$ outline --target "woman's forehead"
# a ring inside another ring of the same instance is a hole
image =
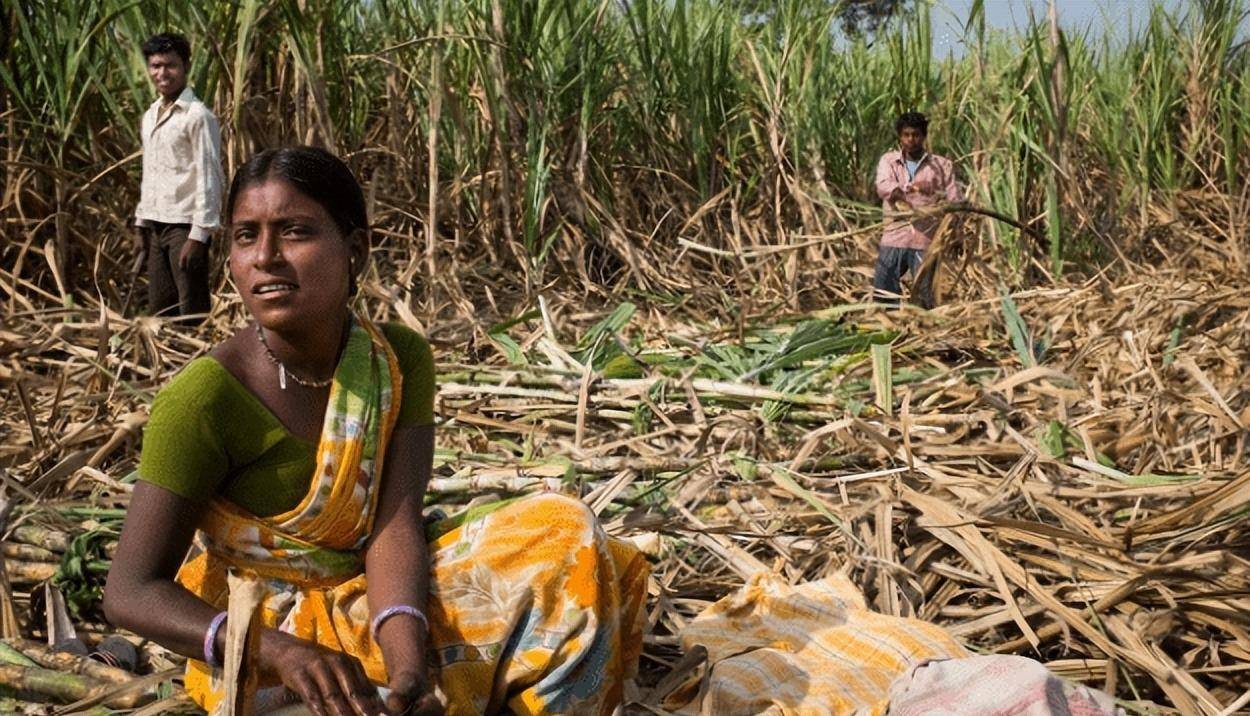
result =
[[[270,178],[241,188],[234,203],[232,220],[236,222],[241,221],[244,217],[259,218],[263,216],[270,218],[281,216],[306,215],[311,218],[330,219],[329,214],[323,206],[288,182],[277,178]]]

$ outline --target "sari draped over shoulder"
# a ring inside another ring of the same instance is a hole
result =
[[[648,563],[629,543],[607,536],[582,501],[550,493],[488,505],[429,527],[429,569],[430,671],[444,698],[448,714],[485,714],[507,708],[518,714],[609,714],[623,699],[623,683],[634,676],[641,648]],[[384,686],[388,678],[382,654],[370,634],[364,552],[371,534],[386,453],[399,410],[403,379],[398,362],[383,334],[367,321],[356,318],[332,383],[309,492],[293,510],[270,517],[259,517],[218,496],[201,522],[193,551],[176,576],[179,584],[219,609],[228,607],[228,574],[233,572],[261,582],[265,591],[261,615],[262,624],[355,657],[373,682]],[[193,700],[212,713],[226,693],[220,673],[203,662],[190,659],[184,684]],[[260,687],[278,684],[263,675]]]

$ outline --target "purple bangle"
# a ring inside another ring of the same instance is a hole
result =
[[[409,605],[394,605],[384,609],[375,616],[371,624],[371,635],[376,642],[378,631],[384,622],[390,618],[397,615],[403,614],[411,616],[421,622],[427,632],[429,629],[429,623],[427,618],[421,610]]]
[[[212,667],[219,668],[223,665],[217,660],[215,647],[216,639],[221,627],[225,622],[227,615],[227,611],[222,611],[215,616],[210,623],[205,635],[203,647],[204,662]]]

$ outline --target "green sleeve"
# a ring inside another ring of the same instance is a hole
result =
[[[434,408],[435,376],[432,352],[426,339],[414,331],[400,324],[391,322],[383,325],[383,332],[395,352],[403,378],[401,404],[396,427],[434,425]]]
[[[203,357],[190,362],[155,398],[149,420],[144,430],[138,478],[190,499],[206,501],[212,497],[227,474],[229,461],[223,438],[214,422],[219,402],[225,391],[229,390],[224,372],[212,358]]]

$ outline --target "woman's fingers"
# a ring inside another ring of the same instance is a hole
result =
[[[331,716],[358,716],[339,684],[338,668],[332,665],[339,660],[332,657],[323,657],[310,664],[309,669],[320,693],[325,712]]]
[[[333,663],[333,668],[339,687],[347,697],[351,706],[359,716],[376,716],[382,713],[384,708],[376,689],[369,681],[359,661],[346,655],[340,655]]]
[[[298,695],[305,706],[316,716],[326,716],[326,711],[318,684],[310,674],[304,671],[300,671],[291,676],[291,682],[286,685]]]
[[[401,672],[393,677],[390,687],[391,693],[387,699],[387,709],[392,714],[406,714],[414,716],[441,716],[444,712],[443,706],[433,691],[427,679],[414,672]]]

